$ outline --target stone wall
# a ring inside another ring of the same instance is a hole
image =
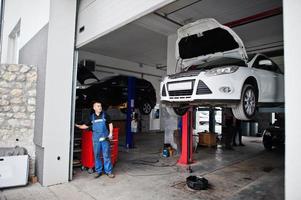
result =
[[[37,71],[37,67],[22,65],[4,65],[0,65],[0,147],[13,147],[18,146],[26,148],[30,157],[30,175],[35,175],[35,146],[33,141],[34,133],[35,108],[36,102],[36,91]]]

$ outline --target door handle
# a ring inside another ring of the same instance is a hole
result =
[[[2,158],[0,158],[0,161],[4,161],[4,159]]]

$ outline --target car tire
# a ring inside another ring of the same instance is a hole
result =
[[[257,102],[257,96],[255,88],[251,85],[250,84],[246,84],[243,86],[242,93],[240,103],[236,106],[232,108],[233,115],[234,115],[236,119],[247,121],[252,120],[256,112]]]
[[[207,179],[203,177],[194,176],[190,176],[186,178],[186,185],[190,188],[196,190],[206,190],[208,188],[208,184],[209,184]]]
[[[139,109],[141,114],[146,115],[150,114],[151,111],[153,107],[152,106],[150,103],[151,102],[145,101],[143,101],[140,106]]]
[[[273,145],[273,141],[272,137],[273,136],[265,135],[263,137],[263,144],[266,150],[272,150]]]
[[[187,112],[189,108],[187,107],[173,107],[174,112],[178,115],[181,116],[182,116]]]

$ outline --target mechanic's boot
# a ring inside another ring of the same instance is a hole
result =
[[[110,178],[115,178],[115,175],[112,173],[106,175]]]
[[[95,173],[97,174],[93,177],[95,178],[99,178],[102,174],[103,173]]]

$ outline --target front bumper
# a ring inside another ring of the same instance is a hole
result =
[[[235,103],[240,100],[241,88],[241,83],[238,78],[233,74],[229,74],[214,76],[205,76],[204,74],[200,74],[200,75],[192,77],[183,77],[174,79],[168,78],[161,82],[161,87],[160,91],[161,101],[166,104],[185,103],[193,104],[198,105],[205,105],[209,104],[220,105],[231,103]]]

